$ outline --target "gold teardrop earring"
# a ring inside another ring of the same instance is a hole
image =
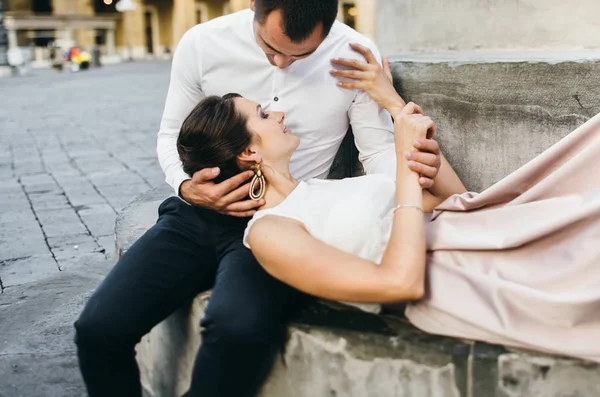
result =
[[[249,191],[249,195],[251,199],[257,201],[263,198],[266,191],[266,181],[264,176],[261,170],[261,165],[262,164],[258,163],[252,167],[255,171],[255,174],[250,184]]]

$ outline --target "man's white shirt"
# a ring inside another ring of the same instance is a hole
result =
[[[330,58],[362,58],[348,46],[353,41],[369,47],[379,60],[379,54],[372,41],[336,20],[329,35],[314,53],[282,70],[270,64],[265,54],[255,41],[253,25],[254,13],[248,9],[195,26],[183,36],[174,54],[169,88],[157,142],[158,158],[167,180],[178,195],[181,182],[191,178],[183,170],[175,145],[183,121],[202,98],[208,95],[223,95],[234,92],[262,105],[265,110],[285,111],[285,123],[300,140],[300,144],[291,161],[290,170],[293,176],[300,180],[326,177],[348,128],[351,123],[360,159],[367,173],[380,173],[395,177],[395,154],[392,122],[389,114],[378,106],[364,91],[343,89],[337,86],[337,78],[330,75]]]

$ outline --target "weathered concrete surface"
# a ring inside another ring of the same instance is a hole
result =
[[[278,361],[262,392],[261,397],[347,396],[352,397],[376,396],[527,397],[600,396],[600,365],[521,351],[480,343],[430,335],[419,331],[397,314],[375,315],[342,305],[328,302],[317,302],[293,321],[289,329],[290,336],[283,359]],[[137,347],[139,363],[143,385],[150,395],[164,397],[179,396],[187,390],[196,352],[201,342],[199,323],[209,299],[209,293],[198,297],[188,306],[181,309],[153,329]],[[155,222],[158,205],[171,192],[167,189],[158,188],[140,197],[123,211],[118,220],[116,232],[118,249],[120,255],[148,228]]]
[[[59,272],[43,280],[13,287],[6,293],[0,295],[0,397],[79,397],[85,395],[85,388],[79,372],[75,348],[73,341],[74,333],[73,323],[91,292],[100,282],[113,264],[112,260],[83,262],[65,272]]]
[[[422,106],[425,112],[436,122],[438,129],[436,137],[442,146],[444,152],[470,190],[480,191],[496,182],[533,158],[600,111],[600,62],[489,62],[466,62],[462,59],[454,60],[450,57],[443,62],[427,56],[420,60],[418,54],[406,55],[391,58],[396,87],[406,100],[411,100]]]
[[[600,48],[600,26],[597,22],[597,15],[600,15],[600,3],[595,0],[562,1],[558,0],[526,0],[510,1],[488,0],[377,0],[377,41],[383,53],[391,53],[401,51],[485,50],[492,49],[571,49]]]

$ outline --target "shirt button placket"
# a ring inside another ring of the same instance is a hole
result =
[[[281,90],[283,86],[285,75],[285,71],[278,68],[277,68],[273,76],[272,94],[272,98],[273,102],[279,102]]]

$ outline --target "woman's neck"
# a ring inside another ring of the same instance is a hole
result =
[[[266,178],[266,191],[264,197],[266,204],[259,209],[265,209],[272,208],[282,203],[292,192],[298,186],[298,181],[292,177],[289,171],[289,167],[279,167],[266,165],[271,168],[271,171],[263,172]]]

